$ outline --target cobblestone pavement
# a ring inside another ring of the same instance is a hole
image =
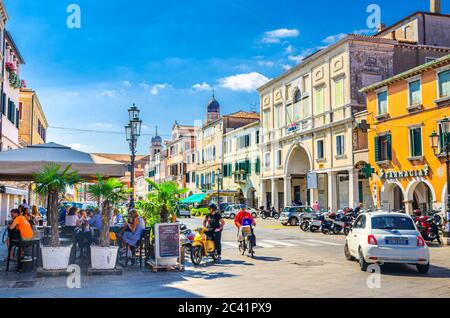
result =
[[[0,274],[0,297],[184,297],[231,297],[235,298],[248,297],[378,297],[450,297],[450,248],[433,246],[431,250],[432,267],[428,275],[419,275],[414,267],[405,265],[387,265],[382,267],[379,288],[369,288],[367,282],[371,278],[370,274],[361,272],[357,263],[346,261],[343,255],[344,237],[300,232],[298,228],[279,226],[275,220],[258,221],[258,226],[256,230],[259,245],[255,259],[240,255],[234,246],[236,233],[229,220],[223,235],[223,241],[231,243],[223,249],[223,264],[214,264],[209,261],[196,268],[187,262],[185,272],[152,273],[146,269],[140,270],[138,266],[126,269],[123,275],[103,277],[82,275],[82,289],[67,289],[66,278],[38,278],[32,273],[5,273],[3,268]],[[193,228],[201,222],[197,219],[185,220],[189,227]]]

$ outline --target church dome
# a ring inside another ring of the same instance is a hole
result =
[[[211,112],[220,113],[220,105],[217,100],[216,100],[214,96],[208,104],[207,107],[207,112]]]

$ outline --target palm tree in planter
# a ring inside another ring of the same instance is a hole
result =
[[[174,212],[176,205],[179,200],[179,196],[185,193],[187,189],[180,189],[176,182],[164,182],[159,184],[147,178],[147,183],[151,185],[153,189],[148,196],[148,201],[154,205],[160,214],[160,219],[161,223],[167,223],[169,220],[169,214]]]
[[[110,178],[105,180],[99,175],[97,175],[97,183],[89,186],[87,191],[91,198],[96,201],[101,203],[102,223],[102,227],[99,240],[100,246],[96,248],[91,248],[92,267],[96,269],[114,269],[116,260],[118,247],[110,248],[110,239],[109,235],[110,229],[110,221],[112,217],[112,211],[115,205],[128,199],[131,191],[126,189],[124,185],[116,178]],[[101,260],[108,260],[102,264]],[[102,255],[106,255],[106,257],[102,257]]]
[[[33,175],[33,179],[36,185],[35,190],[36,193],[42,196],[48,196],[48,216],[51,221],[51,232],[50,247],[42,249],[43,257],[44,269],[65,269],[68,265],[71,247],[65,247],[59,248],[59,226],[58,221],[59,215],[58,211],[59,199],[65,192],[67,188],[73,187],[82,180],[77,171],[71,170],[71,165],[68,165],[63,171],[60,165],[56,164],[50,164],[43,167],[42,170]]]

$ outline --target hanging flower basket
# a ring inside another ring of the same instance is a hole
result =
[[[9,76],[9,80],[10,84],[13,88],[18,89],[24,87],[24,81],[22,81],[16,73],[12,72],[11,72]]]
[[[12,72],[16,71],[15,65],[11,62],[7,62],[6,64],[5,62],[5,67],[7,71]]]

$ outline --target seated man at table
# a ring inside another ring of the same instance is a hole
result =
[[[20,232],[21,238],[25,240],[33,238],[33,231],[31,226],[28,220],[25,216],[21,215],[19,210],[18,209],[14,209],[12,210],[11,211],[12,223],[13,224],[9,225],[9,229],[13,230],[17,230]]]

